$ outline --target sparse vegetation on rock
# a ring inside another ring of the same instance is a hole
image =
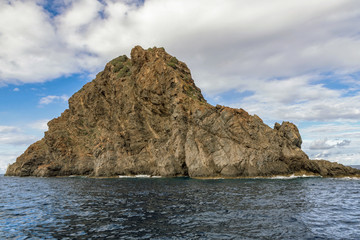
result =
[[[63,176],[72,175],[109,176],[141,174],[169,176],[212,177],[249,177],[300,174],[308,174],[326,176],[358,176],[360,171],[334,163],[323,161],[311,161],[301,149],[302,140],[297,128],[294,124],[287,122],[275,125],[274,129],[264,124],[258,116],[252,116],[242,109],[234,109],[218,105],[214,107],[206,102],[199,88],[196,87],[186,64],[165,52],[164,48],[153,48],[145,50],[138,46],[131,50],[131,59],[125,56],[121,56],[109,62],[93,81],[87,84],[69,99],[69,109],[65,110],[58,118],[51,120],[48,124],[49,128],[43,139],[31,145],[7,170],[6,176]]]

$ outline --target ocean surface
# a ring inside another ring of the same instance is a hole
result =
[[[6,177],[0,175],[0,239],[360,239],[360,179],[342,178],[344,179],[305,178],[247,179],[228,179],[202,180],[186,178],[126,178],[98,179],[73,177],[59,178],[30,178]]]

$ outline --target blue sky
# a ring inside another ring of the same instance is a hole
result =
[[[290,121],[298,125],[303,138],[303,150],[312,158],[323,158],[348,165],[360,163],[360,24],[360,2],[356,0],[324,0],[310,1],[294,0],[290,1],[280,0],[196,0],[150,0],[142,1],[120,0],[28,0],[0,0],[0,174],[33,142],[42,138],[48,120],[58,116],[68,107],[67,99],[100,71],[108,61],[120,55],[129,54],[132,47],[139,45],[145,47],[162,46],[170,53],[188,64],[195,81],[211,104],[220,104],[244,109],[259,116],[272,127],[275,122]]]

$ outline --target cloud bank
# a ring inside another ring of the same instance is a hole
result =
[[[290,1],[238,0],[220,1],[160,0],[134,1],[95,0],[17,1],[0,1],[0,22],[9,23],[0,25],[0,85],[48,81],[57,77],[77,73],[95,73],[108,61],[118,55],[129,52],[134,45],[139,44],[145,47],[164,46],[168,51],[189,64],[194,73],[194,79],[210,100],[216,99],[228,91],[242,92],[249,91],[253,94],[238,101],[227,101],[223,104],[241,107],[269,119],[312,120],[356,119],[360,118],[359,84],[357,80],[360,72],[360,55],[355,49],[360,49],[360,37],[357,24],[360,20],[360,2],[355,0],[336,1],[332,0],[304,1],[298,0]],[[324,83],[336,78],[336,88]]]
[[[360,153],[359,147],[360,143],[360,123],[349,122],[347,123],[327,123],[313,124],[302,128],[301,132],[303,139],[303,150],[313,159],[325,159],[342,163],[347,164],[359,165]]]

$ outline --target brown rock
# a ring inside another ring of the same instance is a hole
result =
[[[109,62],[93,81],[87,84],[69,99],[69,107],[59,117],[48,122],[49,129],[44,138],[30,146],[7,170],[6,175],[23,176],[61,176],[74,175],[107,176],[142,174],[169,176],[212,177],[244,177],[286,175],[297,173],[316,174],[326,176],[358,175],[360,171],[325,161],[311,161],[301,149],[301,137],[296,126],[288,122],[278,124],[272,129],[263,123],[257,115],[252,116],[242,109],[234,109],[217,105],[216,107],[209,105],[203,97],[199,88],[196,87],[186,64],[167,54],[163,48],[156,48],[145,50],[138,46],[131,51],[131,59],[121,56]]]

